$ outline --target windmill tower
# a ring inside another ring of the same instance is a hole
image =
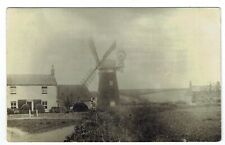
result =
[[[111,107],[113,107],[119,105],[119,92],[117,79],[116,72],[122,68],[123,68],[122,62],[120,61],[125,59],[125,52],[120,52],[118,56],[119,56],[120,60],[119,58],[120,63],[116,63],[116,60],[114,60],[108,59],[109,55],[115,50],[116,46],[116,42],[114,42],[111,46],[104,54],[101,60],[99,57],[94,43],[93,40],[90,40],[89,42],[89,46],[92,53],[94,57],[96,64],[95,68],[92,70],[83,82],[83,85],[87,86],[90,81],[89,81],[95,72],[98,71],[99,80],[98,91],[99,95],[97,99],[97,109],[101,110],[105,110]]]

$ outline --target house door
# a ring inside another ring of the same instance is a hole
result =
[[[32,102],[28,101],[27,104],[29,105],[29,109],[32,110]]]

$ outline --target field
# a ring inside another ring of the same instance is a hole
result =
[[[124,119],[128,121],[125,126],[128,130],[131,141],[219,141],[221,138],[221,117],[220,106],[213,105],[209,106],[203,105],[205,106],[199,106],[171,107],[165,106],[158,109],[152,106],[146,107],[141,106],[139,107],[129,107],[126,109],[131,111],[124,112],[124,115],[127,114]]]
[[[125,124],[124,128],[127,128],[129,131],[130,141],[219,141],[221,138],[221,104],[192,104],[192,98],[188,89],[165,89],[161,90],[126,90],[122,91],[121,100],[122,98],[124,105],[120,108],[121,116],[125,116]]]
[[[185,89],[146,89],[128,90],[121,90],[121,93],[120,97],[122,102],[127,103],[150,103],[178,103],[176,102],[190,103],[192,98],[190,93],[189,90],[184,88]]]

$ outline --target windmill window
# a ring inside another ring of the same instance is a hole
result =
[[[47,94],[47,86],[42,86],[42,94]]]
[[[111,86],[113,86],[113,81],[111,79],[109,82],[110,87]]]
[[[16,94],[16,86],[11,86],[10,89],[10,94]]]
[[[11,109],[15,109],[16,107],[16,101],[11,101]]]
[[[42,104],[45,109],[47,109],[47,101],[42,101]]]

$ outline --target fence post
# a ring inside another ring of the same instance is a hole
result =
[[[31,118],[31,110],[29,108],[29,118]]]
[[[36,110],[36,115],[38,118],[38,110]]]

